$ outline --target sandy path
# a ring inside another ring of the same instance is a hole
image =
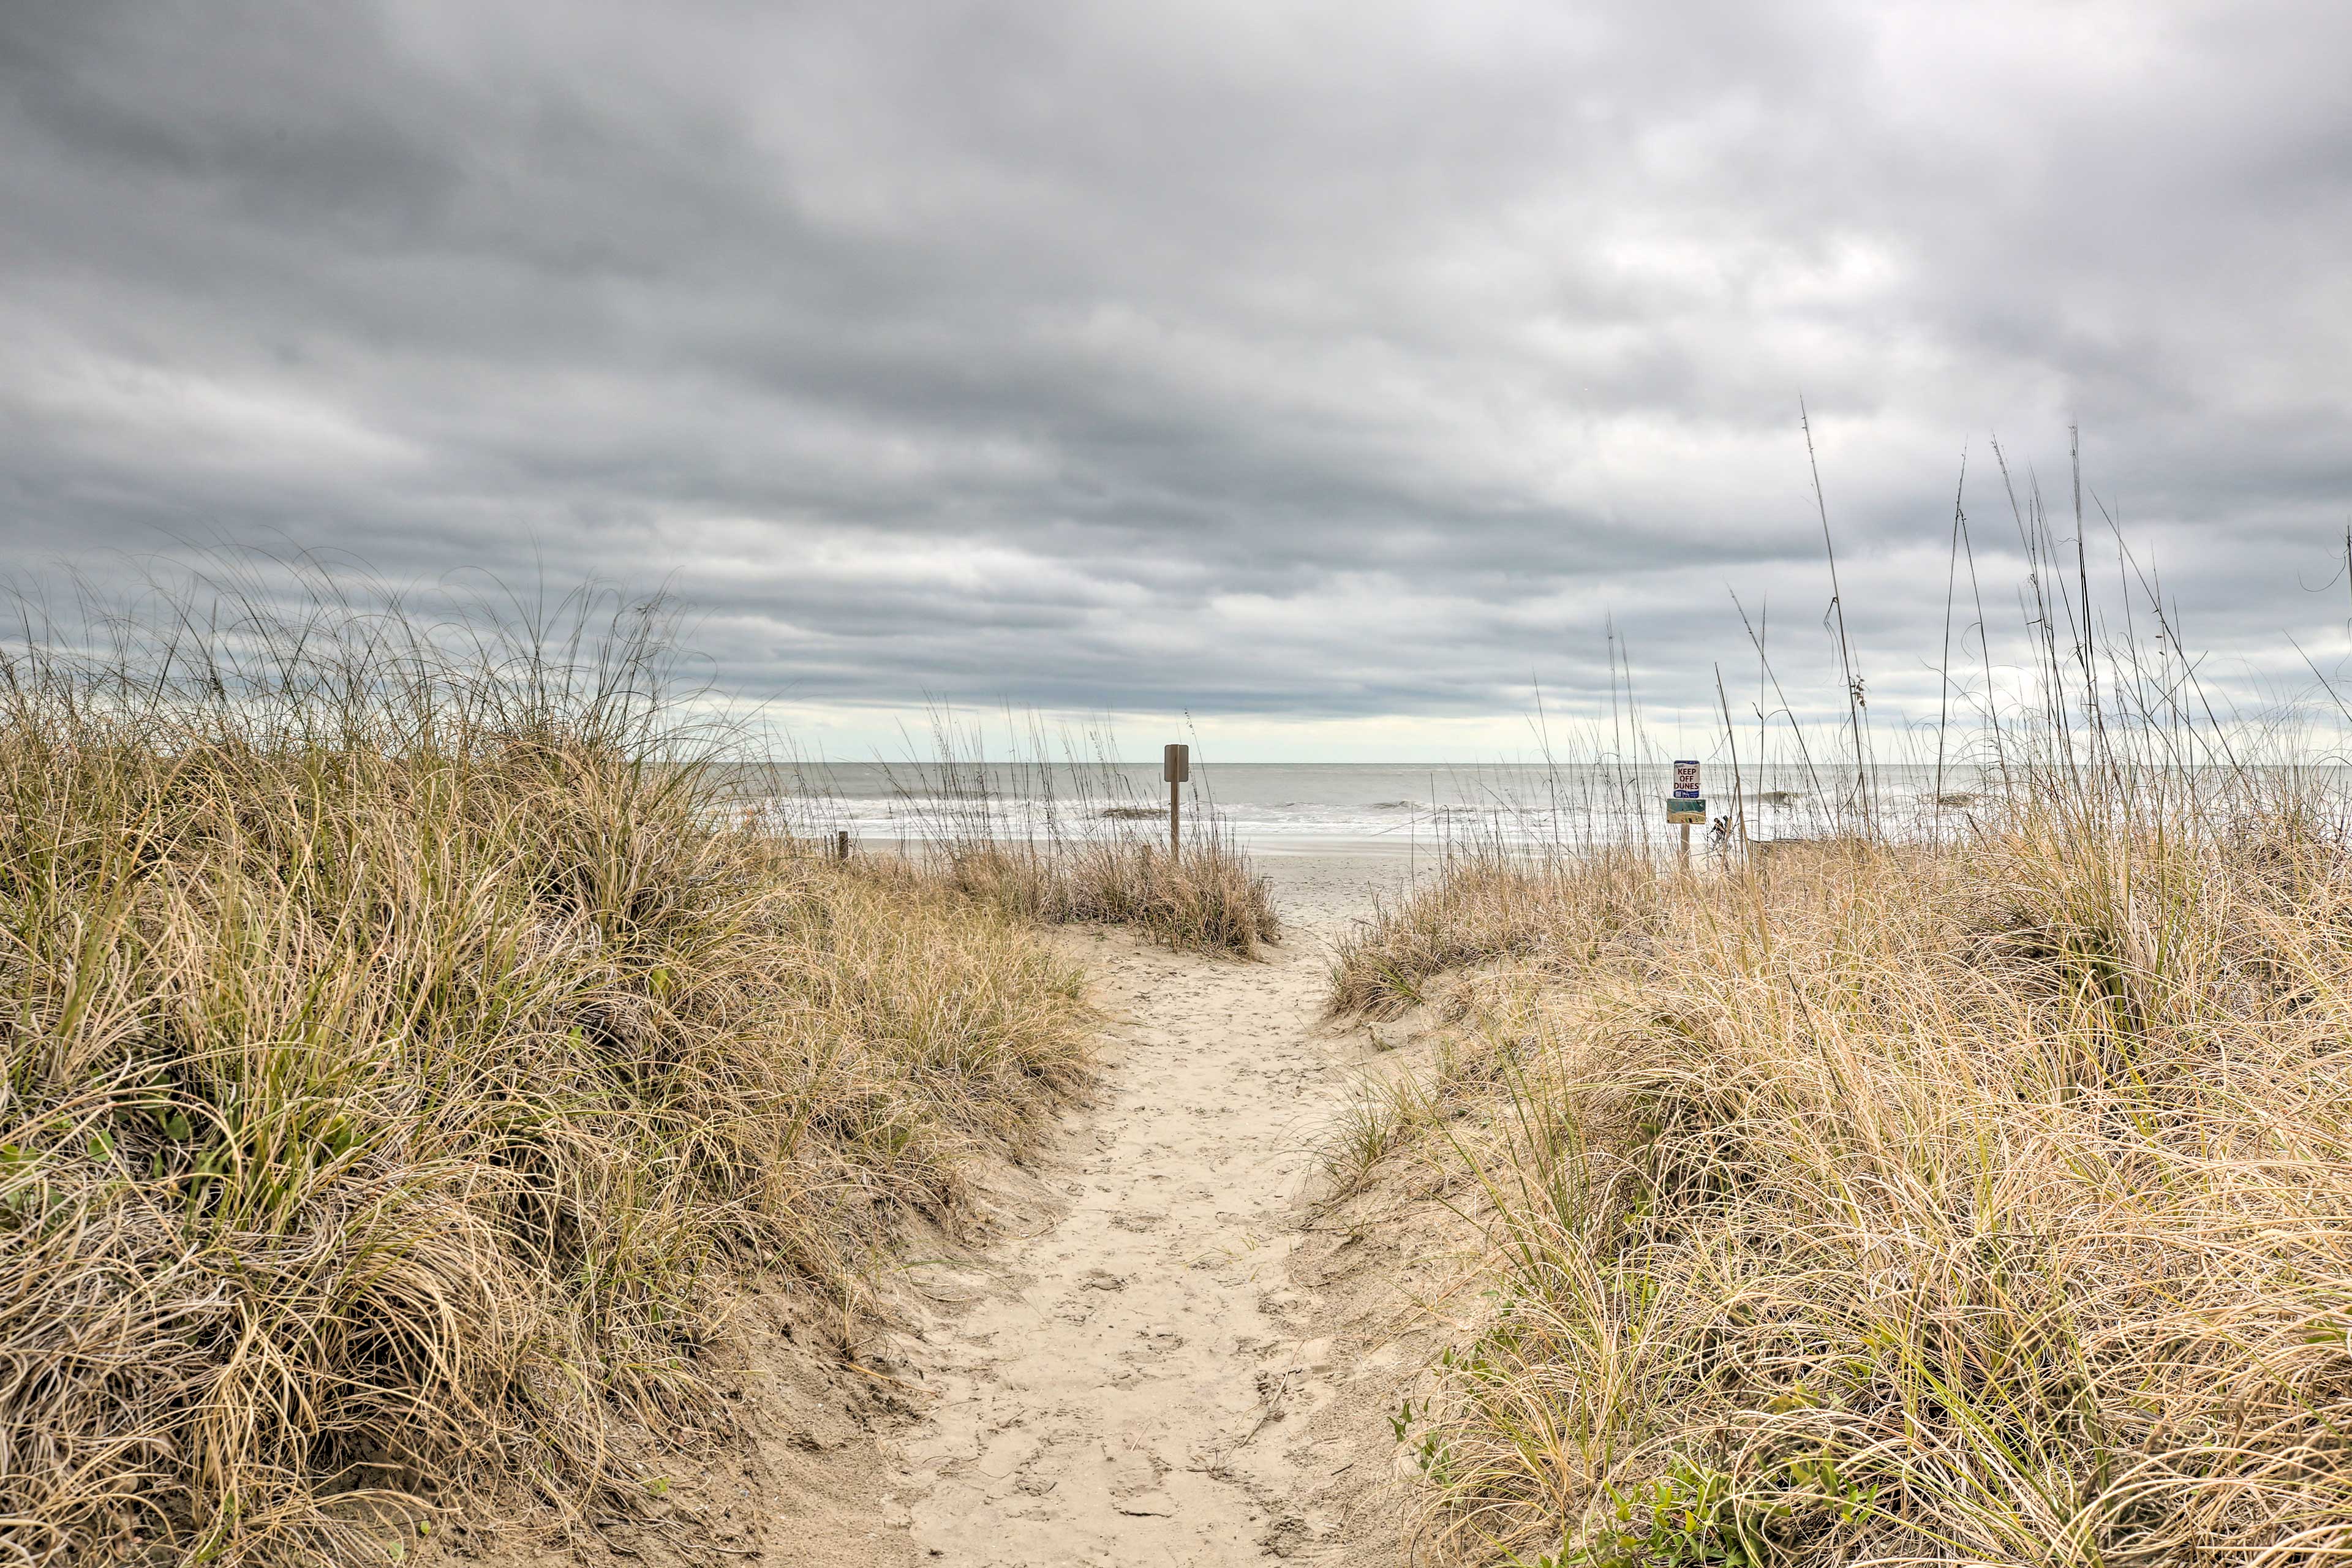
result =
[[[898,1487],[917,1542],[935,1563],[1024,1568],[1105,1563],[1229,1564],[1338,1559],[1340,1531],[1329,1469],[1305,1417],[1339,1391],[1330,1340],[1317,1337],[1313,1302],[1288,1279],[1294,1201],[1310,1168],[1313,1145],[1346,1089],[1345,1047],[1318,1028],[1325,935],[1370,892],[1370,881],[1334,888],[1326,880],[1304,901],[1286,901],[1294,932],[1267,963],[1171,954],[1108,933],[1083,940],[1108,1026],[1105,1084],[1095,1109],[1074,1119],[1042,1169],[1051,1205],[957,1288],[978,1298],[940,1310],[915,1357],[938,1403],[902,1443]]]

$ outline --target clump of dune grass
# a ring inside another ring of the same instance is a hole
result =
[[[1933,766],[1909,813],[1887,795],[1856,656],[1835,618],[1847,754],[1811,747],[1756,637],[1759,756],[1777,710],[1815,793],[1837,786],[1821,836],[1687,862],[1650,843],[1482,847],[1342,948],[1333,970],[1336,1012],[1398,1012],[1443,977],[1475,1037],[1444,1070],[1377,1094],[1339,1148],[1341,1176],[1359,1184],[1406,1151],[1449,1171],[1441,1196],[1476,1220],[1484,1247],[1459,1281],[1455,1340],[1431,1371],[1436,1394],[1393,1417],[1428,1486],[1432,1533],[1465,1561],[1614,1568],[1699,1563],[2314,1564],[2352,1550],[2352,826],[2338,780],[2311,767],[2302,710],[2254,721],[2206,688],[2156,581],[2116,532],[2116,572],[2145,602],[2108,611],[2094,598],[2081,470],[2065,548],[2029,473],[2024,491],[1994,447],[2028,563],[2022,666],[2000,670],[1978,612],[1979,682],[1955,679],[1948,616]],[[1976,566],[1964,505],[1956,498],[1948,596]],[[1976,707],[1977,732],[1949,745],[1953,700]],[[1744,792],[1727,695],[1719,747]]]
[[[1280,928],[1269,885],[1228,836],[1207,833],[1175,854],[1152,838],[1122,833],[1093,835],[1057,842],[963,842],[946,848],[941,858],[947,879],[969,894],[1024,918],[1055,923],[1091,921],[1133,926],[1171,947],[1252,956],[1261,945],[1279,941]]]
[[[1483,1191],[1490,1310],[1439,1367],[1440,1397],[1406,1419],[1443,1531],[1471,1560],[1596,1563],[2314,1563],[2339,1559],[2352,1533],[2352,857],[2342,821],[2297,797],[2236,800],[2226,812],[2089,810],[2063,786],[1985,823],[1965,846],[1844,842],[1781,854],[1754,876],[1559,863],[1517,884],[1483,867],[1432,896],[1507,963],[1490,976],[1497,1134],[1450,1144]],[[1430,952],[1429,911],[1407,907],[1342,960],[1339,999],[1359,1007],[1397,994],[1363,979],[1475,956]]]
[[[1327,1007],[1333,1015],[1390,1017],[1425,1001],[1424,983],[1449,972],[1511,959],[1541,960],[1557,969],[1575,965],[1637,938],[1655,871],[1648,856],[1622,847],[1598,847],[1576,859],[1573,878],[1561,876],[1558,861],[1480,843],[1445,861],[1442,874],[1400,902],[1379,909],[1371,921],[1345,932],[1333,948]]]
[[[932,759],[898,769],[898,785],[920,828],[911,857],[965,892],[1023,919],[1051,923],[1097,922],[1131,926],[1171,948],[1249,956],[1280,939],[1280,922],[1269,882],[1255,868],[1235,835],[1192,784],[1180,849],[1170,848],[1165,805],[1135,800],[1130,773],[1110,759],[1115,748],[1104,733],[1061,737],[1060,755],[1034,721],[1025,737],[1016,731],[1011,761],[988,762],[984,736],[960,729],[945,711],[933,712]]]
[[[897,1212],[952,1210],[970,1156],[1021,1143],[1053,1109],[1083,1064],[1077,976],[1013,919],[933,882],[828,864],[734,809],[713,739],[679,721],[656,616],[572,615],[562,637],[474,614],[418,618],[354,607],[315,573],[295,583],[181,589],[53,634],[36,625],[0,664],[0,1538],[19,1561],[349,1562],[384,1552],[382,1530],[474,1498],[625,1512],[650,1447],[702,1440],[730,1419],[698,1368],[720,1274],[772,1269],[851,1309],[866,1258]]]

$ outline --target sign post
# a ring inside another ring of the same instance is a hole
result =
[[[1686,866],[1689,858],[1691,826],[1706,821],[1706,803],[1700,792],[1700,763],[1696,760],[1676,760],[1674,763],[1674,783],[1672,792],[1666,802],[1666,818],[1668,825],[1678,826],[1681,858]]]
[[[1170,787],[1169,807],[1170,844],[1171,859],[1181,854],[1181,786],[1189,780],[1189,745],[1173,742],[1165,746],[1163,753],[1163,778]]]

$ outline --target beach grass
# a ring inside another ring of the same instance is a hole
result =
[[[910,859],[963,892],[1020,919],[1048,924],[1095,922],[1129,926],[1173,949],[1249,957],[1280,940],[1282,927],[1271,888],[1211,800],[1192,784],[1180,845],[1168,843],[1166,804],[1139,800],[1107,732],[1046,734],[1037,721],[1008,723],[994,760],[986,736],[936,708],[931,714],[929,757],[890,770],[915,831],[905,847]]]
[[[1280,939],[1280,921],[1269,885],[1229,835],[1203,831],[1175,854],[1154,838],[1128,831],[1100,833],[1059,843],[990,842],[961,844],[943,858],[944,878],[968,895],[1024,919],[1051,923],[1097,922],[1131,926],[1171,948],[1250,956]]]
[[[27,1563],[376,1561],[385,1532],[485,1499],[571,1517],[641,1504],[647,1451],[726,1431],[732,1417],[700,1369],[721,1279],[746,1270],[856,1312],[869,1265],[902,1215],[954,1213],[970,1162],[1033,1139],[1080,1080],[1088,1056],[1080,976],[1021,918],[916,869],[813,856],[730,795],[721,742],[678,705],[658,616],[579,600],[551,620],[357,608],[316,572],[294,584],[184,585],[51,631],[33,618],[0,670],[0,1535]]]
[[[2352,1523],[2352,839],[2323,799],[2247,774],[2209,787],[2207,801],[2092,799],[2078,776],[2045,775],[1953,843],[1834,840],[1715,872],[1625,853],[1533,864],[1476,855],[1349,943],[1334,963],[1334,1008],[1380,1014],[1442,997],[1464,1017],[1478,1070],[1399,1084],[1360,1111],[1343,1173],[1360,1184],[1368,1159],[1435,1163],[1485,1243],[1455,1301],[1481,1301],[1435,1369],[1437,1394],[1401,1427],[1425,1480],[1433,1528],[1468,1561],[1559,1563],[2315,1563],[2341,1557]]]

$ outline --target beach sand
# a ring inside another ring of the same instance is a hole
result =
[[[1343,1324],[1362,1313],[1294,1273],[1317,1152],[1365,1047],[1321,1023],[1326,959],[1331,939],[1403,884],[1407,863],[1397,856],[1321,852],[1266,857],[1287,924],[1284,942],[1262,963],[1170,952],[1112,931],[1072,934],[1106,1016],[1103,1079],[1094,1106],[1071,1119],[1022,1190],[1004,1199],[1007,1240],[925,1287],[939,1295],[908,1358],[931,1399],[925,1417],[897,1437],[887,1504],[929,1562],[982,1568],[1115,1563],[1389,1562],[1395,1510],[1375,1500],[1389,1479],[1388,1430],[1366,1405],[1384,1399],[1397,1359],[1367,1361]]]

